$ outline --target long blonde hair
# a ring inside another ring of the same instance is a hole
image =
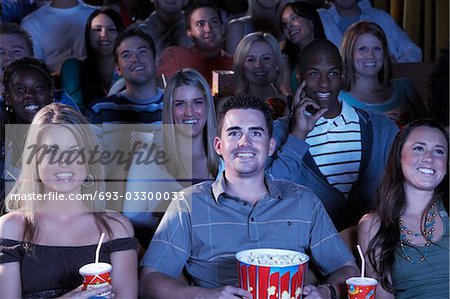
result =
[[[105,190],[103,169],[99,161],[99,152],[96,147],[98,144],[87,120],[77,111],[70,106],[58,103],[52,103],[42,108],[35,116],[28,130],[23,151],[21,165],[21,173],[6,198],[6,206],[9,211],[18,211],[23,212],[26,218],[23,234],[24,241],[30,242],[37,236],[37,222],[36,213],[42,211],[40,200],[17,200],[16,195],[42,194],[43,190],[43,184],[40,179],[38,171],[39,155],[36,150],[37,145],[38,151],[42,149],[40,141],[44,133],[53,125],[58,125],[71,131],[78,144],[83,150],[85,154],[89,152],[89,161],[84,160],[86,170],[89,175],[89,181],[86,185],[82,185],[82,193],[87,194],[95,194]],[[99,228],[105,228],[110,235],[112,231],[107,224],[103,215],[104,208],[98,200],[83,200],[86,210],[94,213],[95,220]]]
[[[166,87],[163,101],[164,101],[162,117],[162,121],[165,125],[163,138],[164,150],[170,159],[166,166],[169,173],[175,176],[179,175],[180,169],[182,164],[179,152],[183,145],[177,144],[176,137],[177,132],[173,124],[175,123],[173,117],[174,93],[177,88],[181,86],[189,86],[194,87],[199,90],[206,100],[207,109],[206,124],[203,133],[203,141],[207,158],[207,165],[209,173],[214,177],[217,175],[219,164],[219,158],[214,150],[213,143],[216,132],[216,119],[214,102],[209,85],[200,73],[193,69],[188,68],[177,71],[170,79]]]

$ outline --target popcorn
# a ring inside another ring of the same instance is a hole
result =
[[[250,251],[250,254],[246,256],[243,256],[241,261],[250,264],[270,266],[278,266],[295,265],[300,264],[308,260],[307,259],[298,254],[258,254]]]

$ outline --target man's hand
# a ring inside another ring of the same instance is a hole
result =
[[[304,89],[306,85],[304,80],[297,90],[294,97],[294,108],[293,121],[291,130],[291,134],[302,140],[304,140],[309,132],[313,129],[318,119],[324,115],[328,110],[328,108],[322,108],[314,101],[306,96]]]
[[[312,285],[306,285],[304,288],[302,293],[305,299],[330,299],[331,297],[331,293],[327,286],[322,285],[318,287],[316,287]]]
[[[231,286],[225,286],[225,287],[213,289],[201,289],[201,290],[196,297],[196,299],[237,299],[239,298],[252,299],[252,297],[251,293],[239,288]]]

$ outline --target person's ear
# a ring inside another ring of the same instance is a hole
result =
[[[214,148],[216,152],[219,156],[222,156],[221,144],[221,140],[220,137],[216,136],[214,139]]]
[[[117,72],[121,77],[122,75],[122,73],[118,63],[115,63],[115,68]]]
[[[272,156],[274,154],[276,147],[276,140],[272,137],[271,139],[270,137],[269,144],[269,156]]]
[[[187,28],[186,30],[186,34],[189,39],[193,40],[191,29]]]

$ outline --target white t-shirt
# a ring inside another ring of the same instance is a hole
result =
[[[25,17],[22,21],[21,25],[31,36],[33,40],[34,52],[36,58],[44,60],[51,70],[59,73],[62,65],[66,59],[71,58],[84,59],[86,54],[85,45],[85,28],[88,18],[95,8],[78,0],[78,5],[65,9],[52,7],[50,3],[42,7]]]

